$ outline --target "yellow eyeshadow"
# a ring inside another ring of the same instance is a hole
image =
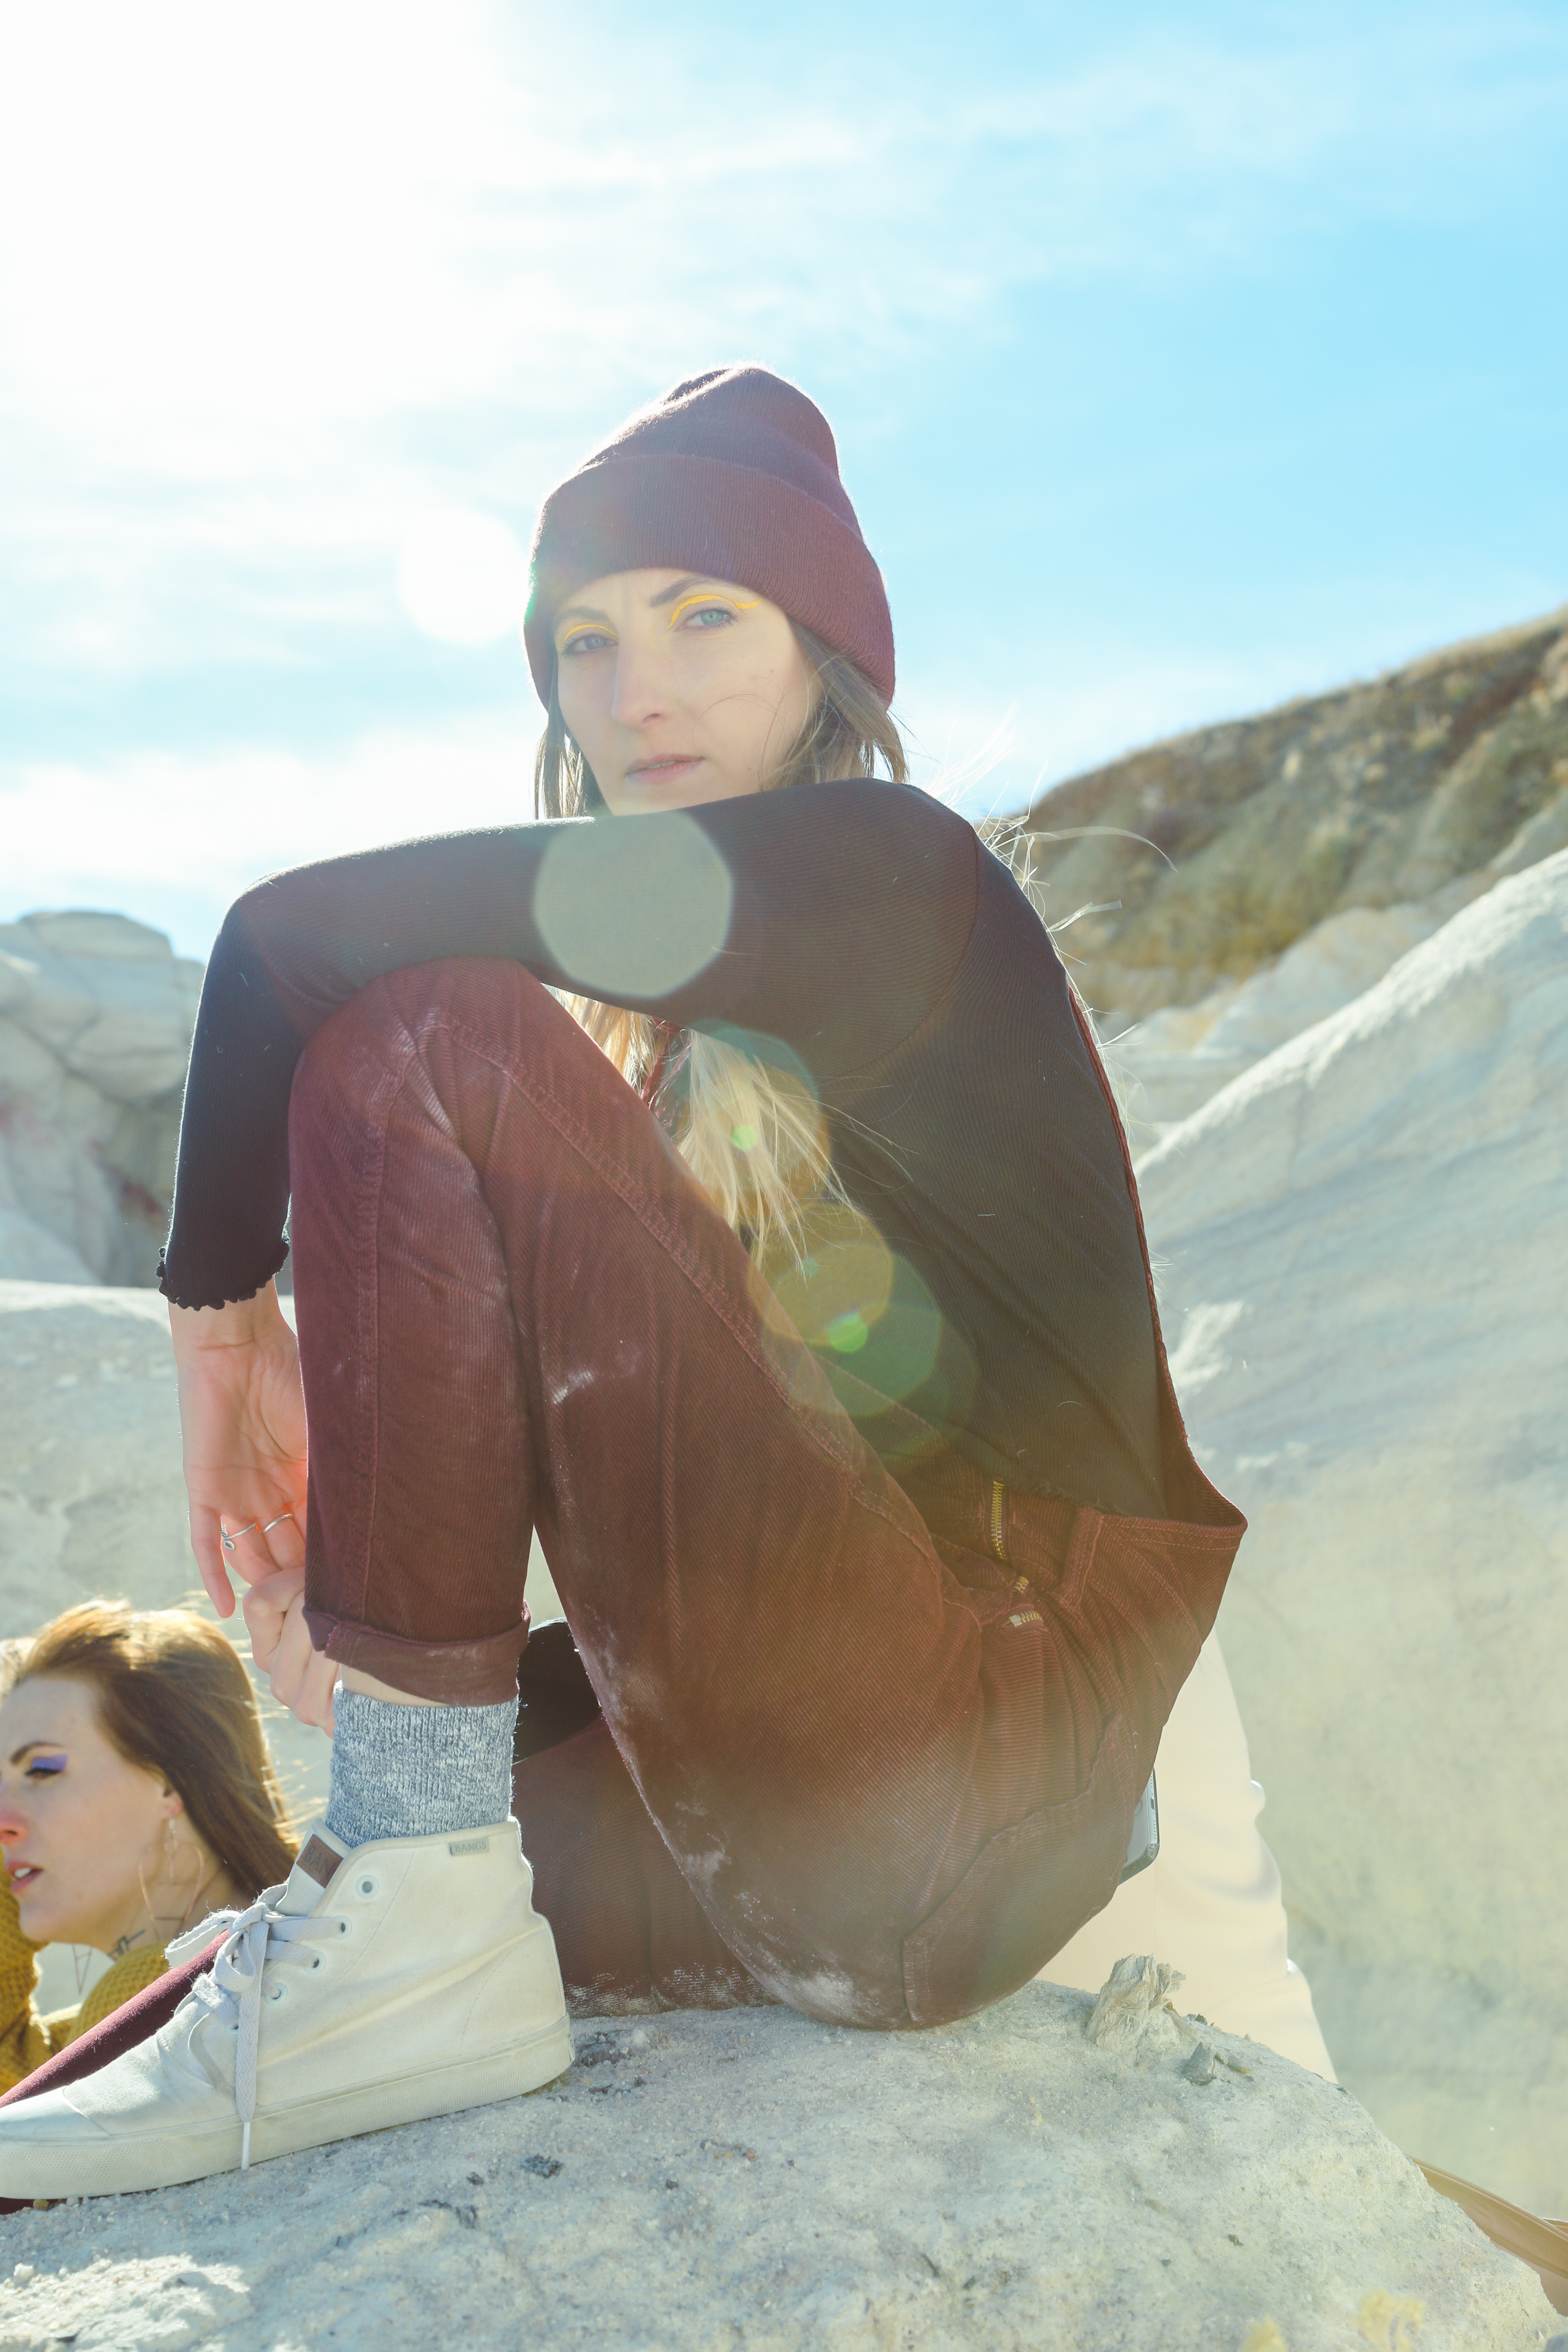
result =
[[[754,599],[741,603],[721,594],[710,592],[704,593],[689,594],[681,600],[671,611],[669,625],[673,630],[681,614],[689,608],[708,606],[717,604],[729,605],[733,610],[742,611],[754,608],[762,600]]]

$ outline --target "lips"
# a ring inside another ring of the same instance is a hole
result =
[[[10,1864],[8,1867],[11,1885],[14,1891],[19,1892],[34,1882],[44,1874],[41,1866],[26,1864]]]

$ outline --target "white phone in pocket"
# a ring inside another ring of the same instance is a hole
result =
[[[1121,1875],[1122,1884],[1154,1862],[1160,1849],[1159,1814],[1155,1777],[1152,1772],[1135,1809],[1127,1859]]]

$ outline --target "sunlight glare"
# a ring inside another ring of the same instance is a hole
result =
[[[443,643],[478,646],[494,644],[521,626],[528,592],[528,559],[511,530],[496,517],[453,509],[422,517],[405,538],[397,574],[398,593],[406,614],[422,633]]]
[[[436,393],[469,373],[478,313],[450,280],[430,190],[471,180],[500,145],[467,5],[454,7],[455,23],[424,5],[376,10],[358,0],[325,11],[282,0],[263,17],[173,0],[131,10],[92,0],[63,0],[47,9],[16,13],[0,45],[0,303],[10,365],[75,414],[114,432],[203,415],[285,422]]]

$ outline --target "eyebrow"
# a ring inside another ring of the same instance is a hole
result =
[[[707,575],[686,575],[648,600],[649,609],[656,609],[671,604],[685,592],[709,584]]]
[[[707,575],[686,575],[648,599],[648,609],[658,609],[670,604],[689,590],[708,584]],[[599,609],[578,604],[563,607],[556,616],[556,625],[568,619],[579,618],[605,623],[608,616]]]
[[[25,1743],[13,1752],[7,1760],[14,1765],[19,1763],[24,1757],[36,1748],[49,1748],[64,1753],[66,1745],[63,1741],[46,1738],[40,1738]]]

